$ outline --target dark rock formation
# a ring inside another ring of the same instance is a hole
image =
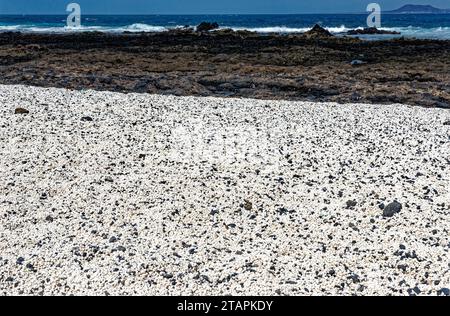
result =
[[[380,30],[374,27],[369,27],[371,28],[357,29],[351,30],[346,33],[349,35],[399,35],[402,33],[394,31]]]
[[[218,29],[219,28],[219,24],[215,22],[214,23],[208,22],[203,22],[199,24],[196,29],[198,33],[199,32],[206,32]]]
[[[304,33],[304,35],[310,38],[320,38],[333,37],[333,36],[329,31],[317,24],[312,28],[312,29]]]

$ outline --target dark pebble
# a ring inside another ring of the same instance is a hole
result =
[[[290,210],[289,210],[286,208],[280,208],[276,211],[281,215],[284,215],[290,213],[294,213],[294,211]]]
[[[383,217],[387,217],[388,218],[392,217],[396,214],[401,212],[402,208],[402,204],[398,203],[400,202],[395,201],[386,206],[384,210],[383,211]]]
[[[113,238],[112,236],[109,240],[110,243],[114,243],[118,241],[118,239],[117,238],[113,236]]]
[[[353,200],[350,200],[346,202],[347,208],[348,209],[353,209],[357,204],[357,202]]]
[[[443,288],[437,292],[438,296],[450,296],[450,289],[447,288]]]
[[[22,265],[25,260],[23,257],[19,257],[16,262],[17,264]]]
[[[84,117],[82,117],[81,120],[83,122],[92,122],[93,120],[93,118],[88,116]]]
[[[15,114],[28,114],[30,113],[29,110],[28,110],[24,108],[16,108],[15,110]]]
[[[253,205],[250,201],[246,200],[243,202],[245,202],[244,205],[244,209],[248,211],[252,210],[253,206]]]
[[[37,272],[36,268],[30,263],[29,262],[26,266],[26,268],[33,272]]]
[[[420,294],[421,292],[421,291],[417,286],[411,289],[408,289],[408,294],[411,296],[416,296]]]

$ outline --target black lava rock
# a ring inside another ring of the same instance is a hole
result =
[[[311,29],[303,34],[307,36],[307,37],[320,38],[333,37],[332,33],[329,32],[329,31],[317,24]]]
[[[30,113],[29,110],[28,110],[24,108],[16,108],[15,110],[15,114],[28,114]]]
[[[280,208],[276,211],[281,215],[286,215],[284,214],[294,213],[294,211],[292,210],[287,210],[289,209],[282,207],[284,208]]]
[[[450,289],[447,288],[443,288],[437,292],[438,296],[450,296]]]
[[[246,200],[244,200],[244,204],[243,206],[245,210],[250,211],[252,210],[253,206],[253,205],[250,201]]]
[[[383,211],[383,217],[389,218],[394,216],[396,214],[401,212],[402,208],[402,204],[396,201],[395,201],[387,205]]]
[[[81,120],[83,122],[92,122],[93,120],[93,118],[88,116],[84,116],[86,117],[82,117]]]
[[[417,286],[411,289],[408,289],[408,294],[411,296],[416,296],[420,294],[421,292],[421,291]]]
[[[37,272],[37,269],[30,263],[29,262],[26,266],[26,268],[32,272]]]
[[[350,200],[346,202],[347,209],[353,209],[357,204],[357,202],[353,200]]]
[[[203,22],[199,24],[196,29],[197,29],[198,32],[206,32],[217,29],[219,28],[219,24],[215,22],[213,23],[207,22]]]

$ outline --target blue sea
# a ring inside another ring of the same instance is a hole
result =
[[[231,28],[237,30],[248,30],[263,33],[299,33],[304,32],[317,23],[338,35],[352,29],[366,27],[367,14],[303,14],[299,15],[141,15],[83,15],[81,28],[66,28],[67,15],[42,15],[38,16],[26,15],[0,15],[0,32],[5,31],[38,32],[50,33],[99,31],[104,32],[160,32],[165,30],[187,26],[195,26],[203,21],[218,22],[221,28]],[[382,17],[382,29],[402,32],[401,36],[432,39],[450,39],[450,14],[407,14],[403,15],[385,14]],[[382,35],[384,36],[364,36],[368,39],[378,39],[394,37]]]

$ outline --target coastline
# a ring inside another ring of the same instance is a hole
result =
[[[450,111],[398,104],[384,105],[321,103],[248,99],[183,97],[87,90],[75,91],[64,89],[0,85],[0,204],[2,229],[0,233],[0,294],[5,295],[137,295],[438,295],[450,287],[448,269],[449,237],[449,153]],[[402,204],[401,211],[385,216],[387,206],[395,200]],[[29,114],[13,114],[18,106],[28,109]]]
[[[260,35],[250,32],[221,30],[216,32],[200,34],[180,31],[155,33],[123,34],[86,33],[80,34],[23,34],[11,32],[0,33],[0,84],[23,84],[47,87],[58,87],[78,90],[91,89],[106,91],[152,93],[160,94],[292,100],[322,102],[391,104],[399,103],[429,107],[450,108],[450,41],[403,39],[370,42],[349,38],[331,37],[327,38],[298,35]],[[363,62],[355,67],[350,64],[355,60]]]

